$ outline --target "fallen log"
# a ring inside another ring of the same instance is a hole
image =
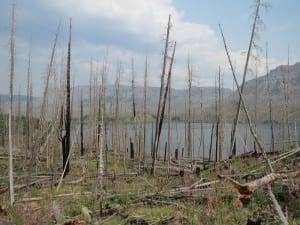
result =
[[[263,177],[244,184],[242,184],[229,176],[224,175],[220,175],[220,178],[224,178],[230,182],[233,187],[237,190],[238,194],[238,198],[236,202],[237,205],[241,205],[242,206],[250,201],[251,196],[255,190],[264,185],[266,185],[280,178],[285,179],[289,178],[296,177],[300,174],[300,170],[295,172],[285,173],[271,173]]]

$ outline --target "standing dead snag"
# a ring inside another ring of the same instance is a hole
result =
[[[13,143],[12,138],[12,116],[13,96],[13,88],[14,68],[14,50],[15,52],[14,43],[14,34],[15,6],[15,2],[13,1],[12,9],[11,22],[10,51],[10,78],[9,89],[10,93],[9,98],[9,145],[9,186],[10,200],[10,204],[13,205],[14,201],[14,193],[13,172],[13,157],[12,153],[13,149],[12,144]]]
[[[271,151],[274,151],[275,149],[274,136],[273,121],[272,104],[272,99],[270,87],[269,73],[268,60],[268,46],[266,42],[266,74],[267,90],[268,94],[269,110],[270,129],[271,135]]]
[[[84,154],[83,136],[83,122],[84,124],[83,117],[83,102],[82,89],[81,92],[80,107],[80,152],[82,157]]]
[[[188,56],[188,122],[187,120],[188,124],[187,143],[187,149],[188,157],[192,164],[193,160],[193,154],[192,147],[193,149],[192,142],[192,135],[191,118],[191,110],[192,104],[191,100],[192,78],[192,68],[190,63],[190,59]]]
[[[65,121],[63,121],[63,117],[64,115],[63,111],[63,106],[61,107],[60,128],[59,140],[62,144],[63,164],[63,176],[65,176],[69,173],[70,167],[69,155],[70,149],[70,136],[71,120],[70,99],[70,73],[71,51],[71,21],[70,19],[69,34],[68,50],[67,63],[67,70],[66,77],[67,75],[66,94],[66,110]],[[62,131],[63,122],[65,125],[65,132],[63,135],[63,129]]]
[[[160,118],[162,107],[162,101],[165,83],[165,76],[168,53],[169,41],[169,36],[171,25],[171,15],[169,15],[166,38],[165,45],[163,60],[163,64],[161,78],[161,82],[159,99],[158,108],[156,118],[155,130],[154,141],[152,151],[152,165],[151,174],[154,175],[155,173],[155,163],[157,155],[157,150],[159,142],[159,130],[158,130]]]
[[[257,3],[256,8],[254,20],[252,27],[252,30],[249,44],[247,54],[247,56],[244,68],[243,77],[242,83],[240,89],[241,94],[243,94],[244,86],[246,80],[246,76],[248,69],[248,65],[251,53],[252,45],[253,47],[254,37],[255,33],[257,24],[259,19],[259,10],[261,5],[261,1],[259,0],[257,0],[256,5]],[[236,139],[236,131],[239,119],[240,112],[241,106],[241,98],[240,96],[237,108],[236,115],[234,121],[232,133],[232,138],[230,146],[230,154],[234,156],[236,155],[236,152],[232,151],[235,149],[234,147]]]
[[[152,163],[151,174],[154,175],[155,175],[155,163],[157,155],[159,140],[161,132],[164,116],[165,109],[167,97],[168,95],[171,78],[172,69],[174,58],[176,46],[176,42],[175,41],[173,51],[170,63],[169,68],[167,79],[167,83],[164,91],[164,95],[162,100],[160,113],[157,119],[158,120],[157,123],[158,127],[156,127],[157,132],[154,133],[156,133],[154,145],[153,159]]]

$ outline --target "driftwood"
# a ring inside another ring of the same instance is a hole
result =
[[[251,196],[255,190],[264,185],[266,185],[280,178],[283,179],[294,177],[298,176],[300,174],[300,170],[295,172],[287,173],[271,173],[263,177],[244,184],[242,184],[228,176],[219,176],[224,178],[229,181],[232,185],[238,192],[238,198],[236,202],[237,205],[241,205],[246,204],[250,201]]]

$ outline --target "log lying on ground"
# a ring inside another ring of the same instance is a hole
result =
[[[219,183],[219,180],[211,181],[203,183],[204,179],[202,178],[200,181],[195,183],[190,186],[186,187],[176,188],[172,190],[171,190],[168,192],[172,194],[188,192],[193,192],[201,190],[208,188],[209,188],[213,185]]]
[[[236,202],[236,204],[240,205],[247,204],[250,200],[251,196],[255,190],[264,185],[266,185],[280,178],[282,179],[286,179],[296,177],[300,175],[300,171],[295,171],[297,172],[283,173],[271,173],[263,177],[244,184],[242,184],[228,176],[221,176],[219,177],[224,178],[229,181],[234,188],[238,191],[238,198]]]

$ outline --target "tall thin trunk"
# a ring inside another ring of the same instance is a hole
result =
[[[201,131],[200,138],[201,142],[200,145],[200,149],[202,146],[202,156],[204,162],[205,156],[205,138],[203,122],[203,112],[204,114],[203,109],[203,89],[201,89],[200,92],[200,133]]]
[[[46,76],[45,85],[43,93],[43,97],[41,109],[40,116],[40,122],[43,126],[44,124],[42,123],[44,123],[47,116],[46,114],[47,108],[48,97],[49,81],[50,77],[52,73],[54,61],[56,48],[57,41],[59,33],[60,25],[60,23],[57,28],[57,30],[55,34],[55,37],[52,49],[50,60],[50,62],[48,66]],[[42,127],[41,129],[43,129]]]
[[[15,52],[14,39],[15,16],[15,2],[13,1],[12,9],[11,22],[10,43],[10,74],[9,93],[10,91],[9,100],[9,186],[10,200],[10,204],[13,205],[15,200],[14,199],[14,191],[13,172],[13,149],[12,142],[13,144],[12,131],[12,122],[13,102],[13,91],[14,71],[14,56]]]
[[[218,145],[219,155],[219,160],[222,160],[223,158],[223,150],[224,132],[224,124],[223,117],[224,119],[223,112],[223,83],[221,83],[221,74],[220,65],[219,67],[218,84],[218,117],[219,125],[218,134],[219,142],[218,140],[219,147]]]
[[[192,70],[190,62],[190,58],[188,56],[188,122],[188,127],[187,144],[187,151],[189,160],[192,162],[193,158],[192,145],[192,136],[191,119],[191,109],[192,105],[191,98],[192,80]]]
[[[248,111],[246,106],[239,86],[237,80],[231,61],[231,59],[227,48],[225,39],[220,25],[220,28],[226,52],[230,65],[234,79],[243,108],[245,112],[250,131],[253,137],[261,151],[264,158],[271,173],[274,172],[273,166],[272,165],[269,159],[266,154],[265,150],[263,149],[262,145],[257,136],[252,124],[251,120],[249,116]],[[268,185],[268,190],[269,194],[272,199],[273,204],[280,219],[283,225],[284,224],[288,224],[287,220],[284,215],[277,201],[272,192],[271,187],[272,186]],[[261,2],[258,0],[258,4],[259,3]]]
[[[217,83],[217,79],[215,76],[215,109],[216,113],[215,117],[216,129],[215,134],[216,132],[215,138],[216,136],[215,149],[215,161],[219,160],[218,159],[218,155],[219,139],[219,117],[218,98]]]
[[[135,74],[134,63],[134,59],[132,58],[131,62],[132,78],[132,82],[131,80],[132,86],[132,99],[133,113],[134,137],[134,142],[135,156],[138,160],[139,162],[138,167],[138,171],[140,174],[141,156],[141,152],[139,147],[138,128],[138,122],[136,110],[135,90]]]
[[[147,110],[147,87],[148,65],[148,59],[146,56],[145,62],[145,66],[144,83],[144,106],[143,123],[143,161],[145,161],[145,157],[146,141],[146,132]]]
[[[289,85],[290,69],[290,65],[289,54],[290,56],[289,49],[289,45],[288,48],[288,74],[283,77],[284,91],[284,104],[285,111],[284,109],[285,115],[285,122],[287,130],[288,140],[288,146],[290,146],[291,142],[291,138],[290,123],[290,119],[289,102],[290,98],[289,89]]]
[[[14,132],[16,136],[16,141],[15,145],[20,145],[21,131],[22,127],[21,122],[22,124],[21,115],[21,93],[20,89],[21,89],[19,86],[18,99],[17,106],[17,110],[15,120],[15,132]]]
[[[106,55],[102,69],[102,76],[101,89],[102,107],[102,115],[101,120],[103,120],[102,123],[103,140],[103,149],[102,156],[104,153],[104,168],[104,169],[106,173],[107,166],[106,167],[105,165],[107,165],[107,154],[108,149],[107,144],[107,124],[105,119],[106,115],[106,79],[108,71],[107,59],[107,55]]]
[[[212,123],[211,133],[210,138],[209,153],[209,161],[213,160],[212,159],[212,149],[213,139],[214,129],[215,123]]]
[[[268,45],[266,42],[266,72],[267,90],[268,94],[269,108],[269,119],[270,123],[271,141],[271,151],[273,151],[275,150],[274,135],[273,115],[272,110],[272,99],[270,87],[269,73],[268,58]]]
[[[159,124],[162,107],[163,91],[164,91],[165,81],[166,66],[167,62],[168,55],[169,41],[169,37],[171,26],[171,15],[169,15],[168,23],[167,27],[167,31],[165,43],[164,53],[163,60],[163,64],[161,78],[161,83],[160,90],[158,107],[156,117],[155,131],[153,148],[152,161],[152,167],[151,174],[154,175],[155,173],[155,163],[157,155],[156,145],[157,147],[159,143],[158,133],[159,133],[158,127],[159,129]]]
[[[84,121],[83,118],[84,120],[83,115],[83,100],[82,89],[81,91],[80,106],[80,152],[82,157],[84,155],[84,151],[83,136],[83,125]]]
[[[169,71],[168,72],[166,88],[165,87],[163,99],[161,107],[161,114],[159,115],[158,127],[156,127],[157,132],[155,136],[154,147],[154,151],[152,163],[151,174],[154,175],[155,175],[155,164],[158,148],[161,131],[164,116],[165,108],[168,92],[169,87],[171,78],[172,70],[173,63],[175,54],[176,47],[176,43],[175,41],[173,51],[169,67]]]
[[[171,124],[171,116],[172,118],[171,111],[171,93],[172,95],[171,90],[171,78],[170,76],[170,81],[168,97],[168,139],[167,144],[168,142],[167,148],[168,158],[167,171],[167,175],[169,178],[170,168],[171,152],[172,145],[171,144],[171,137],[172,133]]]
[[[120,121],[119,116],[119,97],[120,85],[121,67],[121,63],[119,63],[117,73],[117,75],[115,83],[115,91],[116,89],[115,96],[115,127],[114,144],[113,150],[114,154],[113,158],[114,168],[115,170],[116,168],[116,155],[118,151],[119,153],[120,148],[119,131],[120,127],[119,126]]]
[[[256,62],[255,67],[255,85],[254,102],[254,127],[256,134],[257,132],[258,116],[257,117],[258,111],[258,69],[257,60],[254,62]],[[254,151],[257,152],[257,149],[255,141],[254,140],[253,146],[254,144]]]
[[[253,42],[257,24],[257,22],[259,18],[259,11],[261,4],[260,0],[257,0],[257,2],[254,20],[252,27],[252,30],[248,48],[246,60],[244,68],[242,84],[240,90],[242,95],[243,94],[244,86],[248,69],[248,64],[250,59],[252,46],[253,46]],[[233,152],[234,148],[234,144],[236,140],[236,131],[239,119],[240,114],[241,102],[241,98],[240,96],[239,100],[233,126],[232,135],[233,138],[232,139],[230,147],[230,154],[234,156],[235,154],[236,156],[236,152]]]
[[[26,109],[26,135],[26,144],[25,157],[25,161],[28,177],[30,176],[29,167],[29,163],[28,158],[31,146],[31,111],[32,105],[31,82],[31,50],[29,50],[28,59],[27,79],[27,90]]]
[[[70,154],[70,142],[71,122],[71,114],[70,89],[70,80],[71,60],[71,27],[72,29],[71,22],[71,18],[70,20],[69,31],[68,52],[67,60],[66,85],[66,103],[65,124],[65,132],[64,136],[61,129],[59,139],[60,140],[62,144],[63,164],[63,175],[64,177],[69,173],[70,167],[69,152]],[[62,128],[63,124],[63,106],[61,109],[60,129]]]
[[[92,99],[93,99],[92,95],[93,85],[92,81],[93,77],[93,60],[91,60],[90,65],[90,69],[89,86],[89,144],[93,143],[92,142],[92,135],[93,133],[91,127],[93,127],[93,106],[92,108],[93,104]]]

